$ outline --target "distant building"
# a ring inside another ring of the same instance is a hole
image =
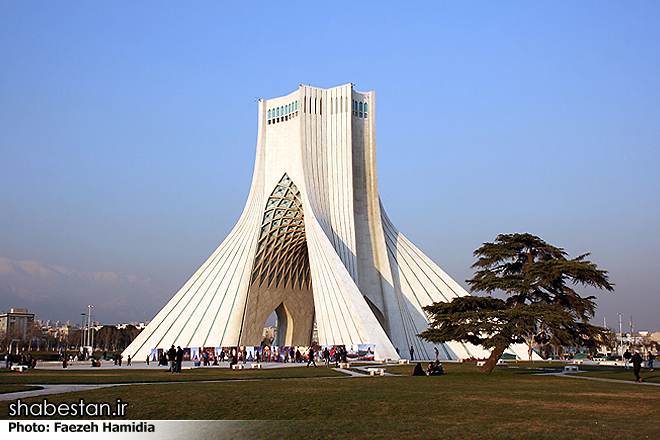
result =
[[[262,335],[264,339],[269,339],[273,341],[275,341],[277,330],[275,326],[270,326],[268,327],[264,327]]]
[[[60,326],[57,330],[59,339],[60,338],[68,338],[70,334],[72,331],[77,329],[79,327],[68,326],[70,325],[63,325],[65,326]]]
[[[9,313],[3,312],[0,316],[0,338],[4,338],[7,336],[23,340],[27,338],[30,327],[34,320],[34,314],[28,313],[28,309],[16,308],[12,308]]]

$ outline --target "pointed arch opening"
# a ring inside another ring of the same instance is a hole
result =
[[[266,202],[250,280],[240,339],[242,345],[258,345],[262,338],[263,327],[270,314],[275,311],[278,317],[278,341],[287,345],[307,345],[311,336],[314,317],[314,307],[303,208],[299,190],[286,172],[277,184]]]

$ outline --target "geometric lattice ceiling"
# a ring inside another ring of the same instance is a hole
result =
[[[256,255],[252,273],[251,284],[255,283],[272,287],[309,288],[311,280],[304,224],[304,219],[300,197],[300,192],[286,172],[268,199],[263,217]]]

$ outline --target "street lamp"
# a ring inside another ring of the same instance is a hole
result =
[[[91,315],[91,308],[93,308],[93,306],[92,305],[88,305],[87,308],[88,308],[87,325],[87,334],[86,345],[89,346],[90,344],[90,335]]]
[[[617,313],[619,320],[619,326],[620,344],[619,351],[620,356],[623,356],[623,342],[622,323],[622,313]]]
[[[90,328],[90,344],[88,344],[92,347],[91,350],[92,354],[93,354],[94,346],[94,333],[96,325],[94,321],[92,321],[92,328]]]
[[[84,320],[86,315],[85,313],[81,313],[81,341],[80,346],[82,350],[82,348],[84,344]]]

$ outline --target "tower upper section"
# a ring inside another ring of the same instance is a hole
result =
[[[266,125],[273,125],[291,121],[303,114],[329,117],[336,115],[348,114],[357,119],[360,118],[369,119],[370,92],[354,92],[352,83],[328,89],[306,86],[301,84],[299,90],[282,97],[264,100],[266,113]]]
[[[267,100],[260,100],[259,115],[259,136],[257,156],[262,158],[264,165],[263,181],[265,190],[263,198],[286,172],[310,199],[302,202],[307,215],[312,215],[318,220],[354,280],[358,280],[358,264],[356,260],[359,245],[355,234],[361,219],[356,222],[355,213],[364,217],[368,216],[368,200],[378,200],[375,161],[375,92],[356,92],[350,83],[327,89],[301,85],[296,91],[284,96]]]

